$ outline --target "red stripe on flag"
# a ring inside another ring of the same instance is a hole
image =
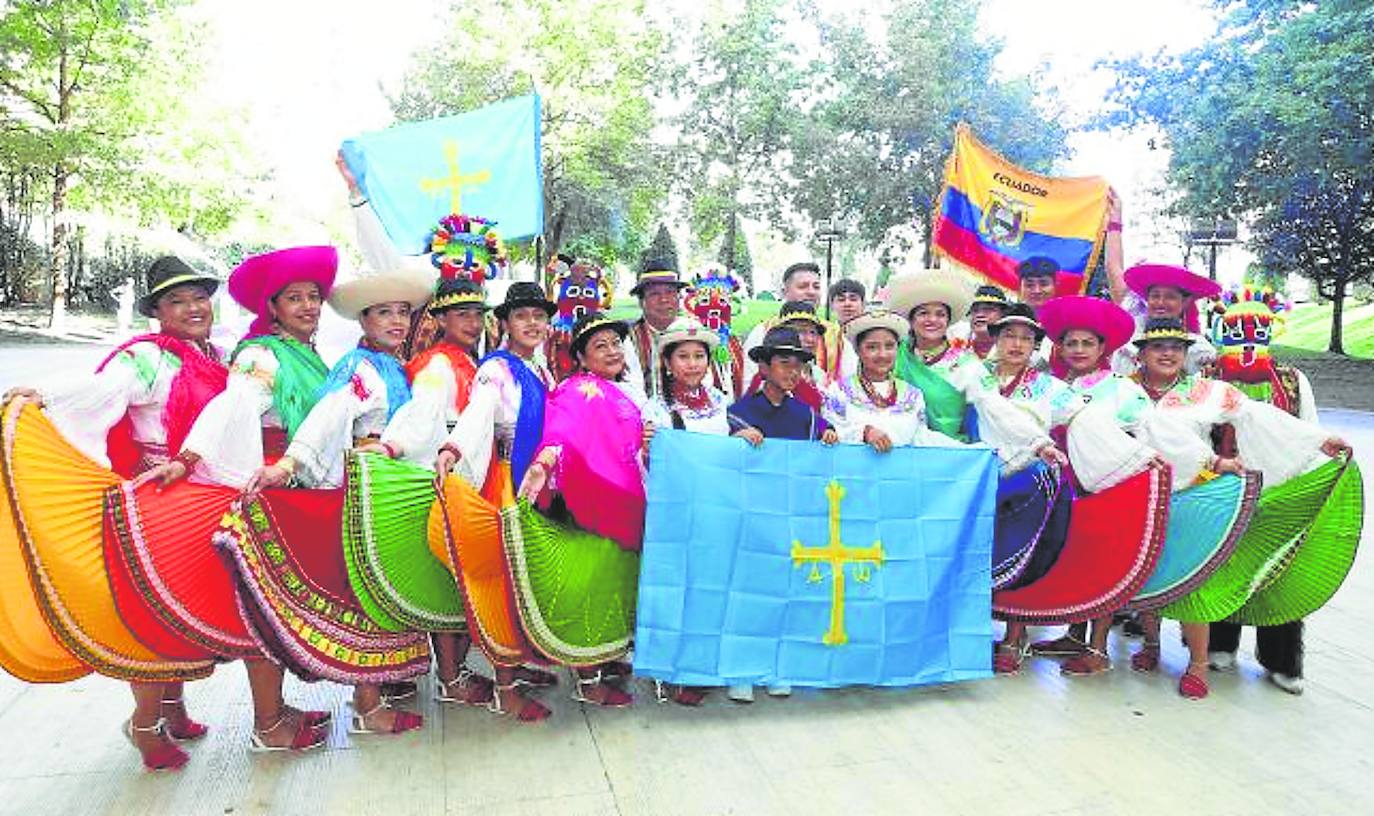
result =
[[[976,234],[940,214],[936,219],[932,235],[933,246],[970,270],[984,276],[991,282],[1011,292],[1019,291],[1020,280],[1017,270],[1019,261],[989,249]],[[1056,295],[1081,295],[1088,284],[1088,276],[1062,271],[1056,274]]]
[[[1011,291],[1019,290],[1019,278],[1016,272],[1017,262],[1010,258],[991,252],[980,241],[977,235],[940,214],[936,220],[933,232],[933,244],[955,261],[986,276],[991,282]]]

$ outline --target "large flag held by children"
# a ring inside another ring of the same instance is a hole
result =
[[[1043,176],[1020,168],[979,141],[965,124],[957,127],[953,152],[947,163],[944,182],[933,221],[932,248],[936,253],[1006,289],[1017,290],[1019,282],[1016,267],[1033,256],[1049,258],[1058,264],[1057,294],[1083,294],[1100,255],[1107,216],[1108,181],[1100,177],[1062,178]]]
[[[757,450],[739,439],[660,429],[652,440],[646,524],[641,564],[634,661],[635,673],[686,685],[717,686],[744,683],[831,687],[854,684],[904,686],[990,677],[990,562],[997,481],[996,459],[989,449],[899,448],[881,456],[866,447],[769,439]]]
[[[428,253],[430,235],[441,218],[454,213],[479,216],[496,221],[503,240],[519,240],[543,233],[543,198],[540,147],[540,98],[529,94],[462,114],[402,125],[348,139],[342,147],[345,160],[396,247],[404,254]]]

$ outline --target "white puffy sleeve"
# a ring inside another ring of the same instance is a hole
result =
[[[673,428],[671,414],[662,398],[655,398],[648,401],[641,410],[642,419],[646,423],[650,423],[659,428]]]
[[[1217,356],[1215,348],[1209,341],[1200,335],[1193,334],[1194,343],[1188,347],[1185,362],[1185,372],[1194,375],[1199,374],[1216,361]]]
[[[457,386],[451,364],[445,354],[434,354],[411,383],[411,399],[395,412],[381,436],[381,441],[394,447],[406,460],[425,467],[432,466],[438,450],[448,435],[447,421],[449,408],[455,404]]]
[[[1241,460],[1247,468],[1262,471],[1265,485],[1272,487],[1317,467],[1328,460],[1320,448],[1330,435],[1317,425],[1304,421],[1270,404],[1250,399],[1232,386],[1217,381],[1209,398],[1219,403],[1222,418],[1217,422],[1230,422],[1235,429],[1237,446]]]
[[[1088,492],[1097,492],[1115,485],[1143,471],[1155,457],[1155,451],[1147,444],[1125,432],[1117,418],[1115,408],[1107,399],[1090,403],[1074,414],[1067,427],[1067,453],[1080,482]]]
[[[396,250],[377,215],[369,203],[350,207],[353,213],[359,248],[363,255],[368,268],[375,272],[381,273],[401,269],[409,262]]]
[[[234,487],[244,487],[263,462],[262,431],[263,417],[273,405],[273,385],[278,366],[277,358],[267,347],[251,345],[242,350],[231,365],[226,389],[211,400],[201,412],[182,447],[201,456],[194,475],[196,480]]]
[[[821,410],[822,417],[835,429],[840,442],[851,444],[863,444],[864,431],[868,424],[866,417],[867,412],[862,411],[849,400],[838,382],[832,382],[824,388]]]
[[[1142,442],[1158,453],[1172,468],[1172,484],[1176,490],[1192,485],[1202,471],[1209,468],[1215,456],[1210,442],[1202,437],[1193,424],[1169,410],[1153,406],[1142,414],[1135,426],[1134,435]]]
[[[1077,392],[1058,379],[1054,379],[1044,405],[1051,427],[1066,427],[1067,448],[1065,452],[1069,457],[1079,481],[1088,492],[1096,492],[1112,486],[1141,472],[1156,455],[1153,450],[1127,433],[1118,416],[1116,400],[1112,398],[1091,399],[1085,394]]]
[[[454,471],[479,490],[485,482],[495,446],[496,423],[500,414],[503,388],[515,386],[504,363],[494,360],[482,365],[478,370],[469,402],[444,441],[455,446],[461,454]]]
[[[386,385],[371,364],[364,360],[358,365],[351,384],[334,390],[319,400],[299,427],[285,453],[296,463],[295,476],[305,487],[330,488],[343,485],[345,452],[353,447],[355,421],[366,412],[386,407]]]
[[[110,465],[107,448],[107,437],[111,429],[122,420],[130,407],[149,403],[155,399],[155,386],[162,367],[166,364],[161,350],[156,344],[142,342],[132,345],[116,356],[100,371],[93,374],[55,379],[38,387],[46,413],[65,438],[87,456],[106,467]]]
[[[1023,469],[1033,461],[1041,449],[1053,443],[1048,434],[1048,426],[1042,426],[1030,412],[1023,410],[1001,395],[984,377],[980,366],[962,365],[952,369],[951,381],[978,412],[978,429],[980,438],[996,449],[1003,463],[1003,471],[1009,474]]]

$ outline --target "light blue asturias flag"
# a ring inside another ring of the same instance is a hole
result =
[[[503,240],[519,240],[543,233],[543,198],[540,141],[540,99],[536,94],[506,100],[471,112],[422,122],[403,124],[347,140],[341,145],[345,160],[394,243],[403,254],[428,253],[429,235],[442,217],[454,213],[493,219]]]
[[[866,447],[767,439],[758,450],[735,438],[660,429],[652,440],[646,525],[641,564],[634,660],[635,673],[686,685],[717,686],[742,683],[830,687],[849,685],[905,686],[983,678],[991,675],[991,609],[990,566],[998,467],[989,449],[899,448],[881,455]]]

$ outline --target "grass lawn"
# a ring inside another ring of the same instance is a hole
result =
[[[781,306],[780,301],[749,300],[744,303],[744,312],[732,315],[732,333],[741,338],[745,338],[756,325],[764,320],[777,314]],[[628,321],[637,319],[640,313],[638,304],[634,299],[617,300],[609,312],[615,318]]]
[[[1276,343],[1291,349],[1313,352],[1325,352],[1329,342],[1331,315],[1331,304],[1301,304],[1291,313],[1284,329],[1276,338]],[[1374,304],[1364,304],[1348,299],[1345,303],[1343,341],[1347,355],[1364,358],[1374,358]]]

